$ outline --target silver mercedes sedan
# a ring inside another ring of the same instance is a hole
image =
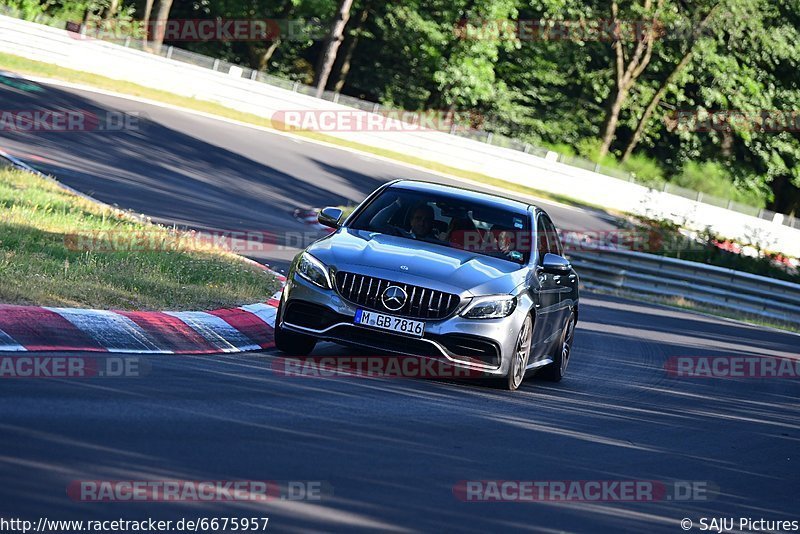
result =
[[[319,213],[319,222],[336,231],[311,245],[293,260],[276,318],[275,341],[278,349],[296,357],[309,354],[320,339],[392,353],[439,359],[456,367],[474,370],[511,390],[517,390],[529,370],[556,382],[562,379],[568,366],[579,309],[578,276],[563,255],[562,243],[549,216],[540,208],[519,201],[438,184],[403,180],[384,184],[345,218],[341,209],[327,207]]]

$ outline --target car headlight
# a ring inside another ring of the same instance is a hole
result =
[[[470,319],[491,319],[507,317],[513,312],[517,305],[517,301],[516,297],[508,295],[495,295],[497,296],[479,297],[474,299],[461,314],[462,317]]]
[[[325,289],[331,289],[332,285],[326,266],[307,252],[303,252],[298,260],[295,271],[299,275],[314,284]]]

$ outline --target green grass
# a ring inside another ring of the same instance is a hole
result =
[[[98,88],[153,100],[219,116],[259,126],[285,131],[289,130],[283,123],[278,123],[256,115],[237,111],[219,104],[177,95],[164,91],[149,88],[133,83],[57,66],[0,52],[0,68],[17,73],[51,78],[69,82],[83,84]],[[501,187],[508,190],[566,204],[610,213],[608,209],[563,195],[559,195],[488,176],[396,152],[345,140],[317,132],[291,130],[296,135],[418,166],[425,169],[446,174],[480,183]]]
[[[229,251],[200,241],[187,234],[161,226],[137,221],[126,215],[65,191],[55,182],[26,172],[0,168],[0,303],[136,310],[180,310],[209,309],[263,301],[270,297],[280,285],[274,277]]]

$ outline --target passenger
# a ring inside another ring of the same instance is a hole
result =
[[[497,238],[498,242],[498,248],[503,254],[510,255],[513,250],[513,239],[514,237],[513,232],[507,229],[505,229],[500,231]]]
[[[492,228],[491,234],[495,237],[496,241],[497,250],[504,259],[508,259],[518,263],[522,260],[523,256],[519,251],[515,250],[515,233],[509,228],[498,225],[494,225]]]

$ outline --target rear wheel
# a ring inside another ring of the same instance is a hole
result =
[[[533,332],[533,322],[531,316],[527,315],[520,330],[512,360],[509,366],[508,372],[504,380],[504,385],[508,390],[513,391],[517,390],[523,381],[525,376],[532,344]]]
[[[275,345],[277,349],[292,356],[305,356],[312,352],[316,345],[317,339],[307,335],[289,331],[279,326],[277,320],[274,331],[274,337]],[[276,318],[282,317],[281,309],[279,309]],[[282,309],[283,303],[280,304]]]
[[[554,362],[541,369],[540,376],[546,380],[557,382],[561,381],[565,375],[569,363],[574,334],[575,320],[575,314],[572,310],[561,335],[560,341],[554,349],[552,358]]]

